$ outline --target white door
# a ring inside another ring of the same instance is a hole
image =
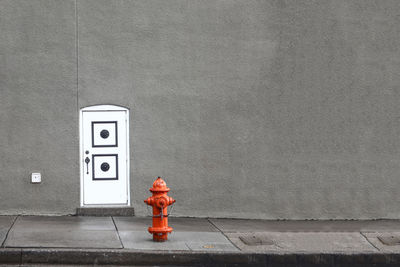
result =
[[[81,206],[97,205],[104,206],[111,205],[122,206],[129,205],[129,169],[128,110],[120,107],[108,105],[103,105],[86,108],[81,111]]]

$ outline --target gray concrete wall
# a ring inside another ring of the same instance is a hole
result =
[[[70,213],[79,203],[79,187],[78,132],[77,91],[75,9],[75,1],[71,0],[56,1],[48,0],[0,0],[0,214],[57,214]],[[43,175],[43,184],[33,186],[30,182],[30,173],[39,170]]]
[[[138,215],[146,215],[146,208],[143,202],[155,176],[162,175],[172,189],[171,195],[178,200],[173,214],[181,216],[302,219],[307,218],[331,219],[346,218],[400,218],[399,192],[400,180],[400,101],[400,0],[371,1],[357,0],[328,1],[140,0],[12,1],[0,0],[0,28],[9,37],[0,39],[1,125],[0,131],[1,181],[0,195],[3,213],[22,212],[72,213],[79,204],[78,135],[77,109],[88,105],[109,103],[126,106],[131,109],[131,171],[132,201]],[[43,170],[47,178],[41,186],[29,185],[30,169]]]

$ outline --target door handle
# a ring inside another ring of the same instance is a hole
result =
[[[88,167],[88,165],[90,161],[89,157],[86,157],[85,162],[87,166],[87,174],[89,174]]]

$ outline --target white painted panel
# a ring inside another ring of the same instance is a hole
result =
[[[99,205],[118,205],[120,206],[129,205],[129,193],[128,136],[128,125],[127,121],[128,115],[128,110],[118,110],[96,111],[92,106],[90,110],[83,110],[81,116],[81,180],[82,178],[81,202],[82,206]]]

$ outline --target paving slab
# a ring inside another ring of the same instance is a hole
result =
[[[120,231],[119,234],[124,247],[128,249],[151,250],[178,250],[215,251],[239,251],[222,233],[216,232],[190,232],[184,231],[178,232],[172,232],[169,236],[167,242],[153,242],[152,235],[145,231]]]
[[[179,241],[174,238],[176,234],[170,234],[168,240],[164,242],[153,242],[151,235],[145,231],[118,231],[124,248],[128,249],[147,250],[190,250],[188,246],[183,242]]]
[[[384,244],[380,239],[379,241],[379,237],[389,237],[393,236],[396,237],[400,237],[400,231],[398,232],[390,232],[384,231],[386,232],[364,232],[363,235],[367,238],[369,242],[375,246],[379,251],[386,252],[392,252],[399,253],[400,251],[400,245],[398,244],[394,245],[390,245]]]
[[[115,230],[115,226],[111,217],[96,217],[86,216],[82,217],[76,216],[19,216],[14,226],[15,227],[20,230],[24,229],[29,230],[33,227],[38,230],[58,229],[71,230]]]
[[[298,233],[296,232],[255,232],[253,233],[226,233],[227,237],[239,248],[243,251],[272,252],[305,252],[309,253],[318,252],[328,253],[345,252],[360,252],[364,253],[373,252],[377,252],[376,248],[369,243],[360,233],[348,232],[339,233],[317,232]],[[239,238],[242,236],[249,235],[251,234],[259,237],[263,240],[271,240],[264,245],[257,245],[253,246],[247,245]]]
[[[173,228],[175,232],[185,231],[208,232],[219,232],[207,219],[199,218],[189,218],[169,217],[168,222],[169,220],[169,225]],[[119,231],[147,231],[148,227],[152,224],[152,217],[114,217],[115,223]]]
[[[13,227],[10,231],[7,239],[5,243],[5,247],[42,247],[77,248],[122,248],[122,244],[119,240],[118,234],[110,217],[73,217],[67,216],[53,217],[31,216],[25,217],[18,217]]]
[[[169,224],[173,227],[175,231],[180,231],[189,232],[193,231],[198,232],[218,232],[220,231],[207,220],[209,219],[195,218],[188,218],[170,217],[169,220]]]
[[[264,231],[291,232],[366,232],[389,231],[400,231],[400,220],[336,220],[332,221],[328,220],[311,221],[313,220],[305,221],[301,221],[267,220],[257,220],[235,219],[209,219],[217,228],[223,232],[260,232]]]
[[[6,237],[8,231],[12,225],[13,221],[15,220],[15,216],[0,216],[0,247],[3,243]]]
[[[116,226],[119,232],[120,231],[147,231],[147,229],[152,223],[152,218],[150,217],[113,217]]]

